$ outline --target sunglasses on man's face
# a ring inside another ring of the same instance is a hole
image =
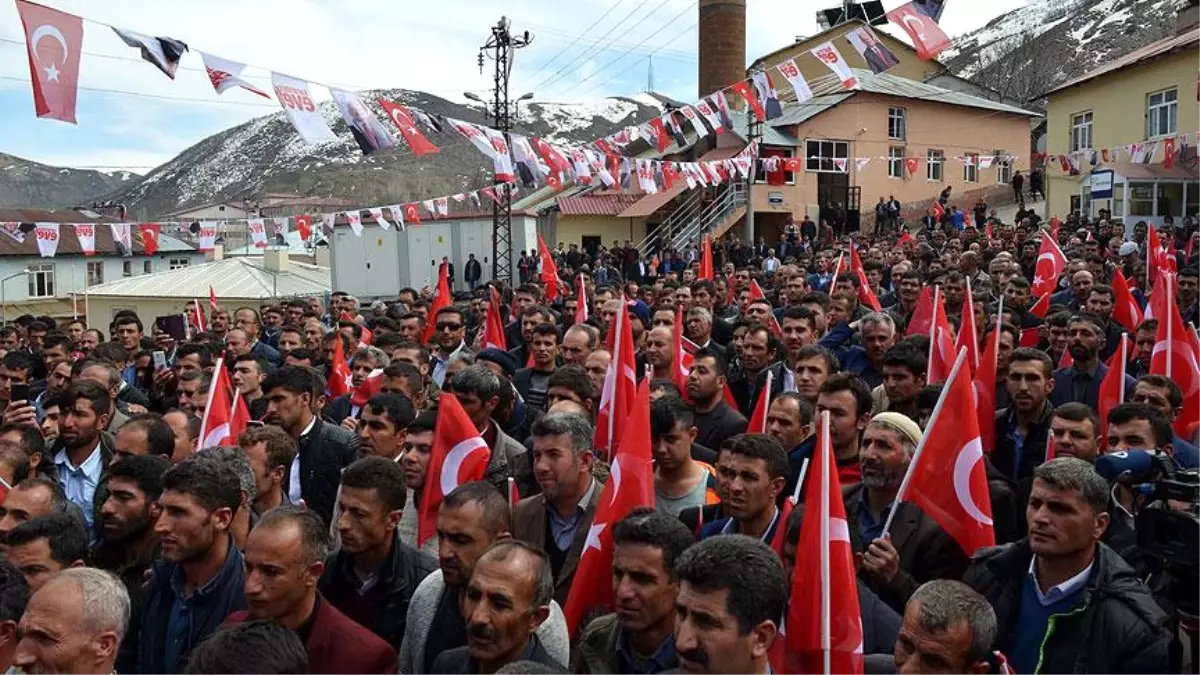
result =
[[[440,323],[436,326],[439,331],[457,331],[463,328],[463,325],[460,323]]]

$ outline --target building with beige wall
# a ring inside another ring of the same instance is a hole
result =
[[[1138,220],[1160,225],[1168,215],[1179,221],[1185,215],[1195,216],[1200,208],[1200,186],[1195,159],[1195,135],[1200,126],[1197,98],[1197,47],[1200,43],[1200,26],[1196,22],[1194,1],[1181,16],[1177,33],[1126,55],[1048,92],[1047,193],[1050,214],[1064,215],[1074,210],[1095,218],[1103,207],[1130,230]],[[1170,169],[1163,165],[1167,139],[1174,138],[1179,149],[1179,136],[1192,134],[1191,157],[1180,157]],[[1123,147],[1158,140],[1154,153],[1146,164],[1134,163]],[[1057,158],[1061,155],[1075,160],[1078,171],[1064,173]],[[1107,163],[1101,150],[1109,150]]]

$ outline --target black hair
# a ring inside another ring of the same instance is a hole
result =
[[[221,508],[228,508],[236,514],[241,501],[241,486],[239,476],[229,463],[217,461],[206,461],[201,457],[192,457],[174,466],[163,475],[162,482],[163,491],[174,491],[189,495],[204,508],[211,512]]]
[[[652,402],[650,406],[650,427],[651,437],[656,439],[672,432],[678,424],[687,429],[694,426],[695,414],[693,408],[677,394],[673,395],[668,394]]]
[[[31,543],[40,539],[46,539],[52,560],[65,567],[70,566],[77,561],[87,561],[89,553],[89,536],[84,522],[78,517],[69,513],[50,513],[21,523],[8,533],[4,543],[10,548]]]
[[[190,674],[222,673],[230,675],[248,675],[254,673],[265,673],[281,675],[305,675],[308,671],[308,655],[304,644],[296,632],[267,618],[228,625],[219,629],[198,645],[190,652],[183,672]]]
[[[884,355],[882,365],[887,366],[905,368],[918,377],[927,373],[927,359],[926,354],[922,352],[914,345],[903,343],[888,348]]]
[[[1146,404],[1134,403],[1122,403],[1110,409],[1107,418],[1107,423],[1110,430],[1114,424],[1124,424],[1136,420],[1146,420],[1153,430],[1155,447],[1162,447],[1173,442],[1174,433],[1169,419],[1158,409]]]
[[[385,414],[391,423],[396,429],[407,429],[416,417],[416,411],[410,399],[402,394],[382,393],[371,397],[366,404],[373,414]]]
[[[128,420],[121,428],[126,429],[132,429],[139,428],[145,433],[150,455],[170,458],[174,453],[175,438],[173,429],[163,420],[161,415],[149,412],[135,415]]]
[[[404,509],[407,497],[403,470],[399,464],[392,460],[371,456],[358,459],[345,468],[341,475],[341,484],[343,488],[363,489],[374,490],[378,498],[389,512]]]
[[[651,381],[650,386],[650,390],[651,394],[657,393],[661,393],[665,396],[682,397],[682,393],[677,385],[673,382],[664,378],[658,378]]]
[[[1041,364],[1043,375],[1047,378],[1051,377],[1055,367],[1055,364],[1047,353],[1038,349],[1026,347],[1017,347],[1011,354],[1009,360],[1010,371],[1013,363],[1020,362],[1026,362],[1035,361]]]
[[[56,347],[62,346],[69,352],[73,344],[71,338],[64,333],[56,331],[52,331],[47,333],[43,341],[43,349],[46,350]]]
[[[860,417],[871,412],[873,405],[873,401],[870,389],[864,380],[856,374],[847,372],[838,372],[829,376],[819,389],[819,394],[832,394],[843,391],[850,392],[856,401],[856,416]]]
[[[269,394],[272,390],[280,389],[296,395],[315,394],[314,387],[314,375],[310,368],[303,366],[283,366],[268,375],[264,380],[262,386],[262,392]]]
[[[0,622],[18,622],[23,614],[32,593],[28,583],[23,574],[6,559],[0,559]]]
[[[144,327],[140,318],[137,314],[130,312],[126,313],[120,313],[114,318],[113,323],[114,328],[118,327],[122,325],[135,324],[139,332],[144,332]]]
[[[790,472],[790,465],[787,453],[775,437],[763,434],[743,434],[736,435],[731,439],[730,452],[753,459],[761,459],[765,462],[769,480],[781,477],[787,478]]]
[[[661,513],[649,508],[636,508],[623,519],[617,522],[612,531],[614,547],[626,544],[644,545],[659,549],[669,578],[674,579],[676,562],[694,542],[692,531],[677,518]]]
[[[435,430],[437,417],[436,411],[427,411],[421,411],[409,425],[407,429],[410,434],[414,433],[431,432]]]
[[[2,363],[4,368],[8,370],[19,370],[26,371],[27,375],[31,380],[37,377],[37,372],[38,364],[41,363],[38,359],[28,352],[14,350],[7,353],[3,358]]]
[[[558,328],[552,323],[540,323],[533,327],[531,333],[535,336],[541,335],[542,336],[553,336],[557,345],[561,340]]]
[[[764,621],[778,622],[786,606],[787,590],[784,572],[778,556],[760,540],[742,535],[725,535],[705,539],[688,548],[680,557],[675,567],[676,578],[703,592],[727,590],[726,609],[738,622],[739,634],[746,635]]]
[[[66,408],[73,408],[76,402],[81,399],[88,400],[97,416],[108,415],[112,412],[113,403],[108,389],[91,380],[75,380],[69,384],[61,391],[61,407]]]
[[[802,347],[797,351],[796,358],[796,362],[818,357],[825,360],[827,368],[827,375],[832,375],[836,373],[840,370],[840,361],[836,355],[829,349],[818,344],[810,344]]]
[[[355,340],[360,340],[362,335],[362,326],[355,321],[345,320],[340,320],[337,324],[338,329],[343,327],[347,327],[351,329],[351,334]]]
[[[251,362],[256,365],[260,374],[264,375],[269,372],[269,367],[268,363],[265,359],[258,357],[251,353],[247,353],[235,357],[233,360],[233,365],[244,362]]]
[[[108,481],[114,478],[125,478],[135,482],[139,490],[143,492],[148,501],[157,500],[161,494],[163,483],[163,476],[173,465],[168,457],[152,455],[146,456],[132,456],[111,464],[106,470],[104,480]]]
[[[581,366],[571,364],[559,368],[550,375],[547,382],[547,389],[554,387],[564,387],[585,401],[596,398],[597,393],[589,375]]]
[[[495,487],[483,481],[474,481],[459,485],[443,498],[441,508],[459,508],[469,503],[478,503],[483,513],[482,525],[492,536],[511,530],[511,506]]]
[[[212,353],[207,346],[201,344],[189,343],[185,343],[178,346],[176,350],[176,361],[188,356],[195,355],[199,357],[200,364],[202,368],[209,368],[212,364]]]
[[[728,368],[728,364],[724,355],[711,348],[706,347],[697,351],[694,356],[694,361],[703,358],[711,358],[714,364],[714,368],[719,376],[727,376]]]
[[[1144,382],[1153,387],[1167,389],[1168,404],[1174,410],[1179,409],[1183,404],[1183,396],[1182,391],[1178,384],[1173,380],[1162,375],[1154,374],[1149,374],[1138,378],[1137,383]]]
[[[1068,402],[1058,406],[1053,410],[1052,417],[1058,417],[1068,421],[1077,422],[1089,421],[1094,436],[1099,434],[1100,425],[1098,415],[1091,407],[1086,404],[1078,402]]]

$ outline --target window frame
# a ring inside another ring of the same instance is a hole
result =
[[[174,270],[188,267],[190,264],[190,259],[183,257],[174,257],[168,259],[169,270]]]
[[[85,266],[85,275],[86,283],[89,288],[93,286],[104,284],[104,260],[87,260]]]
[[[56,264],[48,262],[42,262],[28,265],[28,297],[32,299],[49,298],[56,298]]]
[[[927,174],[926,178],[927,182],[932,182],[945,183],[945,173],[944,169],[945,161],[945,154],[944,150],[938,149],[927,149],[927,165],[926,163]],[[936,178],[932,176],[933,170],[936,166],[938,176]]]
[[[791,148],[776,146],[763,146],[760,151],[760,158],[768,157],[795,158],[795,149]],[[760,171],[755,174],[754,185],[768,185],[766,171]],[[785,178],[784,185],[792,186],[796,185],[795,172],[791,171],[783,171]]]
[[[805,139],[805,173],[846,173],[837,169],[833,160],[838,159],[846,159],[848,164],[849,158],[848,154],[849,142],[845,141],[829,139]],[[832,154],[827,156],[821,153],[823,144],[829,144],[829,148]],[[816,145],[817,153],[811,152],[814,143]],[[837,154],[840,147],[842,154]]]
[[[907,112],[905,108],[900,107],[888,106],[888,139],[894,141],[907,141]],[[893,133],[894,126],[900,130],[898,134]]]
[[[1093,141],[1093,128],[1094,118],[1093,111],[1089,110],[1070,115],[1069,138],[1069,151],[1074,152],[1092,149]],[[1085,140],[1080,136],[1086,136],[1086,143],[1082,142]]]
[[[904,175],[906,154],[906,147],[902,146],[888,146],[887,169],[887,174],[890,179],[903,179]]]
[[[1012,170],[1011,164],[1006,160],[1008,153],[1002,149],[997,149],[993,151],[993,165],[996,170],[997,184],[1008,184],[1011,182]]]
[[[1178,128],[1178,87],[1172,87],[1149,93],[1146,97],[1146,140],[1167,138],[1176,135]],[[1165,114],[1167,126],[1171,127],[1165,130],[1157,129],[1156,118],[1159,112]],[[1164,99],[1158,103],[1153,103],[1152,99],[1156,96],[1160,96]],[[1167,94],[1172,94],[1174,98],[1170,101],[1165,100]]]
[[[124,260],[122,263],[122,278],[132,277],[133,275],[132,261],[128,260]]]
[[[978,176],[979,166],[978,168],[979,157],[979,153],[964,153],[963,158],[963,183],[979,183]]]

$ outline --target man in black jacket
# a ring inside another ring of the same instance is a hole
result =
[[[327,523],[331,520],[341,471],[358,457],[358,438],[348,430],[323,421],[314,414],[312,402],[325,385],[321,378],[313,369],[300,366],[285,366],[266,377],[262,387],[268,402],[264,422],[280,427],[297,441],[298,452],[288,469],[285,489],[290,502],[296,504],[303,500],[307,507],[317,512]]]
[[[1054,408],[1048,399],[1055,386],[1053,375],[1053,363],[1045,352],[1030,348],[1018,348],[1010,355],[1006,385],[1011,405],[996,412],[995,433],[995,449],[990,457],[997,470],[1011,480],[1018,481],[1032,475],[1034,467],[1044,462],[1050,422]]]
[[[991,602],[1001,628],[997,645],[1019,673],[1074,673],[1168,672],[1168,645],[1170,641],[1165,615],[1134,571],[1110,548],[1099,541],[1108,526],[1109,485],[1086,461],[1061,456],[1036,468],[1032,490],[1026,512],[1029,536],[1017,542],[980,551],[963,579]]]
[[[341,549],[327,563],[319,584],[320,594],[344,614],[382,638],[398,650],[403,640],[409,603],[416,588],[426,576],[437,568],[437,561],[431,556],[401,543],[397,529],[407,499],[403,468],[394,461],[380,457],[363,457],[347,467],[341,475],[341,486],[338,498],[338,517],[335,526],[341,539]]]
[[[480,262],[476,259],[475,254],[471,253],[468,260],[465,265],[464,275],[464,279],[469,289],[474,292],[482,276],[482,268]]]

